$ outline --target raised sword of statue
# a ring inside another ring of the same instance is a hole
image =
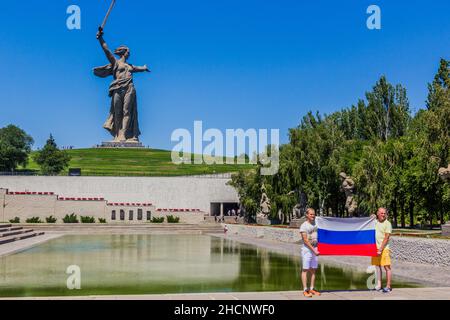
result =
[[[99,34],[102,34],[103,32],[103,30],[112,11],[116,2],[116,0],[112,0],[112,1],[108,10],[102,24],[99,28]]]

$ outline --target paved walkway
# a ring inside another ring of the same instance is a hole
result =
[[[305,298],[300,291],[265,292],[219,293],[183,294],[142,295],[125,295],[103,296],[64,297],[47,297],[25,298],[9,298],[0,300],[18,299],[29,300],[450,300],[450,287],[442,287],[440,288],[414,288],[394,289],[391,293],[387,294],[371,291],[342,291],[322,292],[322,295],[311,298]]]

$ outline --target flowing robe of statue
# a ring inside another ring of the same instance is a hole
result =
[[[345,193],[346,197],[346,201],[345,206],[350,217],[353,217],[355,213],[357,213],[358,206],[356,201],[354,198],[354,194],[355,184],[353,180],[343,172],[339,175],[342,181],[341,190]]]
[[[116,59],[103,40],[102,31],[97,36],[101,45],[110,64],[93,69],[96,76],[104,78],[109,76],[113,76],[113,81],[110,85],[109,90],[109,94],[111,101],[109,116],[103,126],[114,138],[114,142],[138,142],[141,133],[139,129],[137,104],[136,95],[136,91],[133,84],[133,73],[149,71],[146,65],[140,67],[132,65],[126,62],[130,54],[130,50],[125,46],[118,47],[114,52],[120,59]]]
[[[266,193],[266,189],[264,185],[261,188],[262,196],[261,194],[260,207],[260,211],[258,215],[262,217],[266,217],[270,214],[271,206],[270,200]]]

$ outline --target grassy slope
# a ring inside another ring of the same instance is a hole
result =
[[[191,164],[185,164],[177,165],[171,162],[171,152],[166,150],[146,149],[76,149],[67,151],[71,157],[70,168],[81,168],[83,176],[89,175],[104,176],[171,176],[190,175],[235,172],[240,169],[252,168],[252,165],[239,165],[225,164],[221,165]],[[30,156],[29,164],[26,169],[36,170],[40,169]],[[67,175],[67,171],[60,174]]]

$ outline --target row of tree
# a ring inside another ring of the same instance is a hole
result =
[[[23,130],[13,125],[9,125],[3,128],[0,128],[0,172],[14,172],[19,166],[26,167],[28,163],[30,153],[32,152],[31,148],[34,143],[34,139]],[[44,147],[40,150],[32,153],[32,158],[36,164],[40,167],[41,173],[45,175],[57,175],[69,166],[70,157],[66,151],[59,150],[55,141],[51,134]]]
[[[271,176],[260,176],[261,163],[254,171],[242,171],[233,176],[231,183],[238,191],[242,205],[251,217],[259,211],[259,202],[263,183],[272,202],[271,213],[273,217],[290,214],[297,203],[299,192],[306,196],[307,204],[325,215],[346,216],[345,204],[346,198],[341,189],[340,171],[352,177],[356,187],[355,192],[359,215],[368,215],[381,206],[389,207],[394,226],[413,226],[418,223],[423,224],[444,223],[450,212],[450,186],[439,179],[437,172],[440,167],[446,167],[450,160],[450,92],[449,61],[442,59],[436,76],[428,86],[428,96],[425,107],[412,116],[405,88],[401,85],[391,85],[383,75],[366,96],[366,100],[359,100],[357,104],[329,115],[307,113],[297,128],[289,129],[289,143],[280,147],[280,168],[278,174]]]

